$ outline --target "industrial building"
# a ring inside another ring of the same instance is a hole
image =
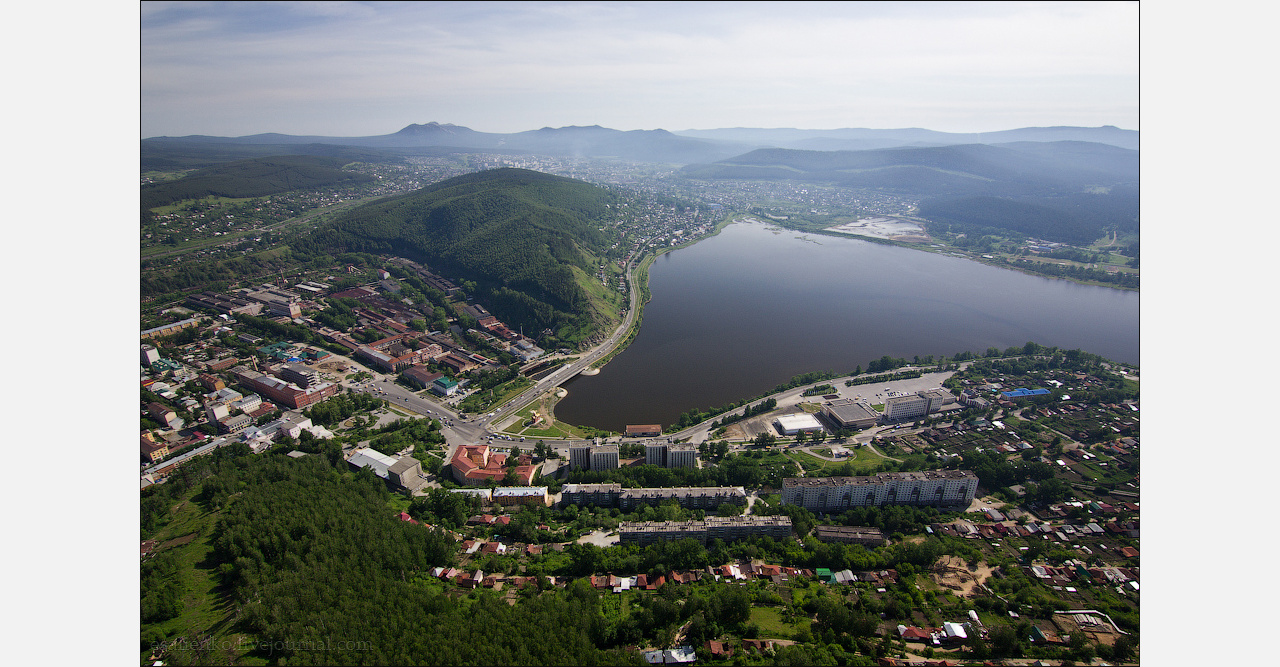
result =
[[[842,428],[867,428],[875,425],[881,415],[871,408],[865,400],[845,399],[839,399],[824,404],[823,413],[835,426]]]
[[[774,422],[782,434],[787,435],[794,435],[801,432],[815,432],[824,430],[822,425],[813,415],[806,413],[800,413],[796,414],[781,415]]]
[[[872,476],[808,478],[785,478],[783,484],[782,503],[801,505],[813,512],[838,512],[854,507],[890,505],[914,505],[955,506],[966,505],[975,495],[978,483],[977,475],[964,469],[897,473],[882,473]]]

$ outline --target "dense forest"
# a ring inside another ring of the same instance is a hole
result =
[[[615,198],[611,192],[580,181],[520,169],[497,169],[453,178],[407,194],[357,208],[329,226],[291,242],[296,253],[311,254],[354,251],[403,256],[420,261],[462,281],[475,282],[479,297],[499,319],[531,329],[591,329],[589,298],[576,277],[592,271],[613,240],[600,228]]]
[[[942,232],[963,233],[976,237],[984,234],[1007,235],[1011,232],[1022,235],[1052,241],[1086,246],[1103,237],[1106,230],[1116,230],[1122,233],[1137,233],[1139,229],[1138,193],[1136,188],[1116,188],[1105,194],[1078,193],[1070,195],[1019,200],[988,196],[930,199],[920,205],[918,215],[929,220],[928,229],[934,235]]]
[[[203,567],[214,567],[222,580],[219,595],[228,612],[222,631],[240,633],[253,656],[280,664],[413,664],[472,665],[635,664],[639,658],[622,650],[604,632],[607,621],[599,611],[600,599],[589,587],[576,587],[511,606],[494,595],[482,594],[453,601],[435,588],[423,585],[430,568],[453,563],[455,543],[442,532],[400,521],[387,509],[388,493],[383,482],[368,472],[346,475],[324,458],[313,456],[297,459],[275,455],[252,457],[221,455],[182,469],[187,472],[143,496],[144,535],[157,526],[156,515],[169,513],[169,505],[191,492],[204,510],[221,513],[209,537],[213,548]],[[163,641],[174,647],[165,658],[174,665],[227,661],[205,635],[180,637],[167,621],[181,612],[182,579],[176,576],[177,562],[163,552],[142,566],[143,647]]]
[[[342,165],[350,161],[340,158],[316,156],[287,155],[248,159],[198,170],[178,180],[145,185],[141,189],[141,207],[145,211],[174,202],[211,196],[234,198],[260,197],[294,190],[313,189],[336,184],[369,182],[375,179],[367,175],[343,171]]]

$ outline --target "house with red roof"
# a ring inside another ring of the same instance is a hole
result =
[[[709,640],[705,644],[706,648],[710,651],[713,659],[719,659],[732,657],[733,649],[725,642]]]
[[[456,583],[460,586],[466,588],[475,588],[480,586],[484,580],[485,576],[482,570],[477,570],[473,573],[468,575],[460,575]]]
[[[457,448],[450,463],[454,478],[459,483],[470,486],[480,486],[485,484],[491,479],[499,483],[503,482],[507,473],[507,454],[492,452],[488,445],[465,445]],[[518,465],[514,468],[517,485],[531,485],[537,465]]]

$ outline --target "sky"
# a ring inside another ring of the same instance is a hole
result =
[[[366,136],[392,133],[411,123],[451,123],[486,132],[517,132],[549,126],[600,125],[616,129],[709,129],[726,127],[877,128],[919,127],[947,132],[984,132],[1023,127],[1064,125],[1139,128],[1139,8],[1137,2],[995,3],[866,3],[392,2],[142,2],[140,13],[141,137],[191,135],[240,136],[265,132],[329,136]]]

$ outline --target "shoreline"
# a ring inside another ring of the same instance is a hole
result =
[[[886,238],[861,235],[848,232],[835,231],[828,228],[813,230],[785,224],[787,221],[774,220],[770,218],[768,221],[760,220],[759,222],[776,225],[792,231],[829,236],[835,238],[853,239],[925,252],[950,256],[1001,269],[1011,270],[1024,274],[1052,280],[1061,280],[1081,285],[1102,287],[1127,292],[1140,292],[1140,288],[1127,287],[1094,281],[1073,279],[1069,277],[1048,275],[1034,271],[1000,260],[988,260],[947,245],[937,249],[925,243],[901,241]]]
[[[919,244],[824,230],[813,231],[791,227],[747,213],[729,214],[707,235],[686,243],[659,249],[654,253],[644,255],[629,275],[633,290],[636,290],[636,310],[635,317],[626,335],[606,354],[591,364],[589,370],[579,373],[583,375],[597,375],[606,364],[628,347],[638,333],[643,323],[644,307],[652,298],[649,288],[649,269],[659,257],[674,250],[694,245],[698,242],[716,236],[728,225],[740,222],[765,224],[800,233],[811,233],[840,238],[860,240],[946,255],[938,249],[923,247]],[[1079,284],[1106,287],[1123,291],[1141,292],[1136,289],[1130,289],[1039,274],[1027,271],[1018,272],[1046,278],[1056,278]],[[1018,267],[1002,263],[982,261],[970,256],[958,256],[958,258],[971,260],[998,268],[1018,270]],[[775,393],[771,392],[765,395],[744,399],[748,402],[765,398]],[[568,422],[561,422],[575,428],[596,428]],[[1135,368],[1132,364],[1122,364]],[[975,354],[975,358],[983,357]]]

